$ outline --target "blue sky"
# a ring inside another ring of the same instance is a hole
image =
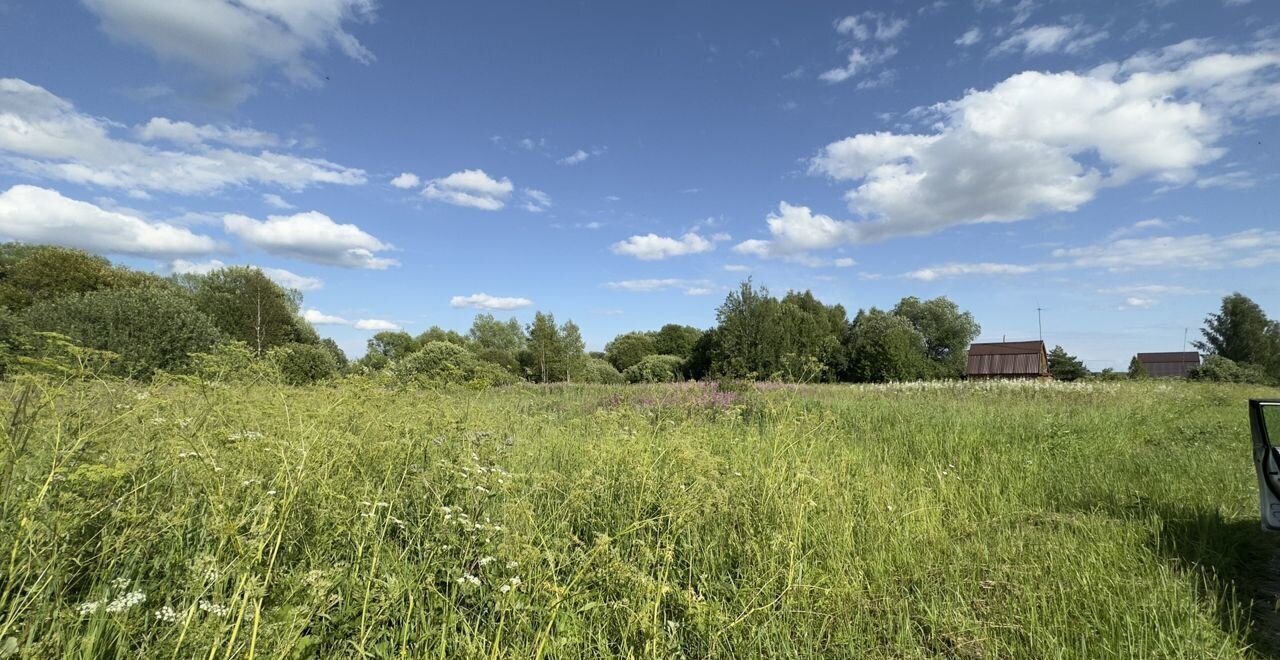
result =
[[[371,0],[94,0],[36,3],[0,2],[0,238],[79,246],[158,273],[206,269],[215,264],[258,264],[283,283],[303,289],[309,317],[355,358],[376,329],[465,328],[481,310],[528,321],[538,309],[578,322],[592,350],[625,331],[676,322],[708,327],[726,291],[748,275],[777,292],[805,288],[851,309],[892,306],[902,296],[948,296],[977,316],[987,340],[1036,338],[1036,307],[1042,307],[1045,339],[1079,355],[1094,368],[1124,368],[1135,350],[1177,350],[1224,294],[1238,289],[1280,316],[1280,240],[1275,129],[1280,125],[1280,4],[1266,0],[1171,0],[1129,3],[1034,0],[806,3],[375,2]]]

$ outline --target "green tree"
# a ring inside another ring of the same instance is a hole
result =
[[[81,346],[115,353],[121,356],[112,370],[119,375],[148,379],[157,370],[179,371],[185,367],[192,353],[205,352],[225,338],[211,318],[198,309],[188,293],[175,287],[145,287],[126,289],[108,289],[69,295],[35,304],[28,310],[27,320],[35,330],[57,332],[67,336]]]
[[[46,301],[66,295],[112,288],[117,278],[117,273],[108,260],[78,250],[40,245],[31,246],[12,243],[0,245],[0,305],[19,313],[38,301]]]
[[[1134,379],[1148,378],[1148,373],[1143,363],[1135,356],[1131,358],[1127,371],[1129,378]]]
[[[755,288],[749,279],[729,294],[717,311],[717,325],[710,370],[711,374],[732,377],[801,379],[832,378],[843,366],[843,352],[840,339],[845,330],[845,311],[839,306],[828,307],[816,300],[810,292],[791,292],[781,301],[771,296],[766,288]],[[700,371],[702,359],[699,355],[690,371]]]
[[[683,367],[683,361],[680,357],[672,355],[650,355],[623,371],[622,376],[628,383],[656,383],[675,382],[680,380]]]
[[[517,319],[513,317],[506,321],[500,321],[490,314],[479,314],[474,319],[468,335],[473,346],[478,349],[500,351],[514,356],[524,349],[527,341],[524,331]]]
[[[848,376],[853,380],[861,382],[880,382],[913,380],[921,378],[927,368],[926,345],[925,338],[907,318],[872,308],[858,314],[851,325],[846,341],[847,353],[849,357]]]
[[[440,341],[451,343],[465,348],[469,346],[469,338],[453,330],[446,330],[438,326],[432,326],[427,330],[415,337],[415,342],[422,347],[431,342]]]
[[[958,377],[963,375],[966,349],[982,329],[970,313],[962,311],[956,304],[945,297],[940,297],[925,301],[915,297],[902,298],[891,312],[906,319],[921,333],[925,341],[925,355],[934,365],[936,375],[944,377]]]
[[[560,327],[560,348],[563,364],[564,376],[566,380],[572,380],[572,375],[578,371],[586,358],[584,341],[579,328],[572,320],[568,320]]]
[[[1047,359],[1049,373],[1054,379],[1064,381],[1073,381],[1087,376],[1089,373],[1083,362],[1068,353],[1060,346],[1055,346],[1048,354]]]
[[[1200,381],[1255,384],[1269,384],[1274,381],[1267,375],[1259,365],[1251,364],[1241,364],[1220,355],[1209,355],[1201,365],[1191,370],[1188,375],[1189,379]]]
[[[618,371],[623,371],[648,356],[657,354],[657,343],[654,336],[650,333],[642,332],[629,332],[617,336],[605,346],[605,353],[608,360]]]
[[[291,385],[302,385],[311,384],[332,377],[338,373],[339,365],[332,352],[322,344],[309,344],[292,343],[274,347],[268,351],[267,359],[275,364],[284,382]]]
[[[607,360],[588,356],[581,364],[576,380],[583,383],[598,384],[618,384],[626,382],[620,372]]]
[[[655,354],[675,355],[687,360],[692,354],[694,346],[704,333],[700,329],[690,326],[675,324],[665,324],[653,335],[654,349]]]
[[[1276,342],[1269,334],[1275,332],[1265,313],[1254,301],[1239,293],[1234,293],[1223,298],[1219,312],[1208,316],[1205,320],[1205,326],[1202,330],[1203,340],[1193,343],[1198,349],[1211,355],[1218,355],[1237,363],[1261,365],[1271,365]]]
[[[298,315],[301,297],[298,292],[282,288],[257,268],[238,266],[215,270],[205,275],[186,275],[181,278],[194,293],[197,307],[215,321],[218,328],[231,339],[245,342],[259,357],[272,347],[290,343],[317,343],[319,338],[308,323]]]
[[[534,320],[527,329],[528,340],[526,352],[530,358],[531,366],[530,375],[536,382],[549,383],[561,366],[562,339],[553,315],[549,313],[536,312]]]
[[[380,331],[367,340],[367,349],[366,354],[359,362],[364,366],[375,370],[384,368],[393,362],[398,361],[417,351],[421,347],[410,334],[403,331]]]
[[[324,338],[319,343],[333,358],[339,372],[345,372],[349,367],[349,361],[345,353],[332,338]]]

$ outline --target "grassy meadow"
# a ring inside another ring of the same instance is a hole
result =
[[[21,380],[3,385],[5,436],[0,465],[0,657],[169,658],[461,657],[926,658],[1269,657],[1274,605],[1254,602],[1261,584],[1252,572],[1275,572],[1278,541],[1259,532],[1245,399],[1280,394],[1272,388],[1178,383],[940,383],[875,386],[522,386],[494,389],[393,390],[354,377],[335,385],[307,387]]]

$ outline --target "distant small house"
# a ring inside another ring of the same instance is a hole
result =
[[[969,347],[966,369],[966,379],[1032,379],[1049,378],[1047,354],[1043,341],[975,343]]]
[[[1186,378],[1190,371],[1200,365],[1201,360],[1199,352],[1163,352],[1161,353],[1138,353],[1136,357],[1143,366],[1148,376],[1154,378]]]

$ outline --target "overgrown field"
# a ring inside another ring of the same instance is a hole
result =
[[[352,379],[335,386],[314,387],[12,383],[3,386],[7,430],[0,465],[0,657],[398,657],[817,657],[1259,657],[1271,653],[1267,607],[1253,607],[1255,572],[1276,573],[1277,541],[1259,532],[1245,399],[1280,392],[1243,386],[1140,383],[768,387],[693,385],[641,387],[563,386],[397,391]]]

